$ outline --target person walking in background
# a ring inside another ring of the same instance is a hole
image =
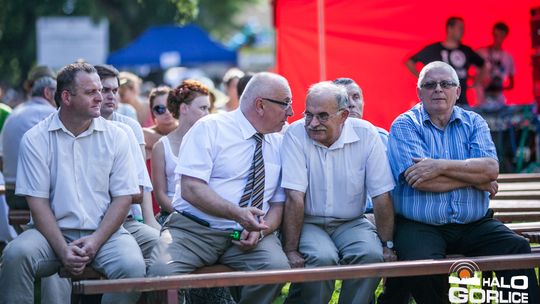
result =
[[[222,82],[225,93],[228,97],[228,100],[223,109],[219,109],[227,112],[232,111],[238,108],[239,104],[239,98],[237,86],[239,79],[245,75],[244,72],[237,68],[230,68],[225,74]]]

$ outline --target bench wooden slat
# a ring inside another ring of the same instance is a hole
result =
[[[499,174],[498,178],[497,179],[499,183],[504,182],[515,182],[540,181],[540,173],[506,173],[504,174]]]
[[[540,222],[526,222],[524,223],[506,223],[505,225],[509,228],[515,232],[519,234],[523,234],[525,232],[529,232],[540,231]]]
[[[535,190],[531,191],[508,191],[498,192],[495,197],[495,199],[500,200],[513,200],[517,199],[530,200],[540,200],[540,191],[538,190]]]
[[[339,266],[285,270],[249,271],[251,272],[240,271],[225,273],[201,274],[192,274],[163,277],[90,281],[81,281],[73,283],[73,292],[80,294],[92,294],[112,292],[124,292],[164,290],[194,288],[272,284],[288,282],[304,282],[339,279],[347,279],[373,277],[394,277],[441,274],[447,273],[452,265],[463,259],[447,259],[445,260],[426,260],[398,262],[378,263],[359,265]],[[540,265],[540,254],[533,254],[477,257],[467,259],[476,263],[482,271],[495,270],[532,268]]]
[[[12,210],[10,209],[8,213],[8,221],[10,225],[15,226],[24,225],[28,224],[28,223],[30,219],[30,211],[28,210]]]
[[[499,183],[498,191],[500,192],[505,191],[536,191],[540,190],[540,182],[511,182],[507,183]]]
[[[490,201],[489,206],[493,211],[498,212],[529,212],[540,211],[540,200],[527,200],[523,199],[507,200],[499,200],[495,199]]]
[[[503,222],[508,222],[525,221],[529,222],[534,221],[540,221],[540,211],[537,211],[533,212],[496,212],[493,217]]]
[[[228,272],[235,271],[235,270],[225,265],[221,264],[214,264],[216,265],[207,266],[200,268],[194,271],[193,274],[202,274],[211,273]]]
[[[93,268],[87,266],[83,271],[83,273],[79,275],[74,275],[67,271],[67,269],[63,267],[60,268],[59,272],[58,272],[60,277],[65,278],[70,278],[75,281],[80,280],[87,280],[106,279],[106,276]]]

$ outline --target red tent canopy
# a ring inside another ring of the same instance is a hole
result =
[[[288,79],[292,88],[295,113],[292,120],[300,118],[305,106],[305,93],[310,85],[319,81],[343,77],[353,78],[363,89],[366,106],[364,118],[381,127],[388,128],[397,115],[409,109],[417,100],[415,87],[416,79],[406,68],[404,64],[408,57],[426,45],[445,38],[445,20],[451,16],[462,16],[465,21],[465,34],[463,42],[474,49],[491,44],[491,28],[496,21],[503,21],[509,25],[510,32],[503,47],[513,55],[516,65],[515,88],[506,94],[509,104],[527,104],[533,102],[532,86],[530,8],[540,7],[540,0],[530,1],[457,0],[436,2],[429,0],[408,1],[385,0],[274,0],[276,34],[277,40],[277,71]]]

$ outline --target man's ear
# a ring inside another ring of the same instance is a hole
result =
[[[63,90],[60,96],[61,98],[61,105],[65,105],[64,104],[69,106],[71,102],[71,94],[68,90]]]
[[[260,115],[262,115],[264,112],[264,108],[265,106],[262,99],[257,97],[255,101],[255,106],[256,112]]]

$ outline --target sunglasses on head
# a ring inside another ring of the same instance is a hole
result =
[[[156,105],[152,108],[153,112],[157,115],[161,115],[164,114],[167,110],[166,106],[164,105]]]

